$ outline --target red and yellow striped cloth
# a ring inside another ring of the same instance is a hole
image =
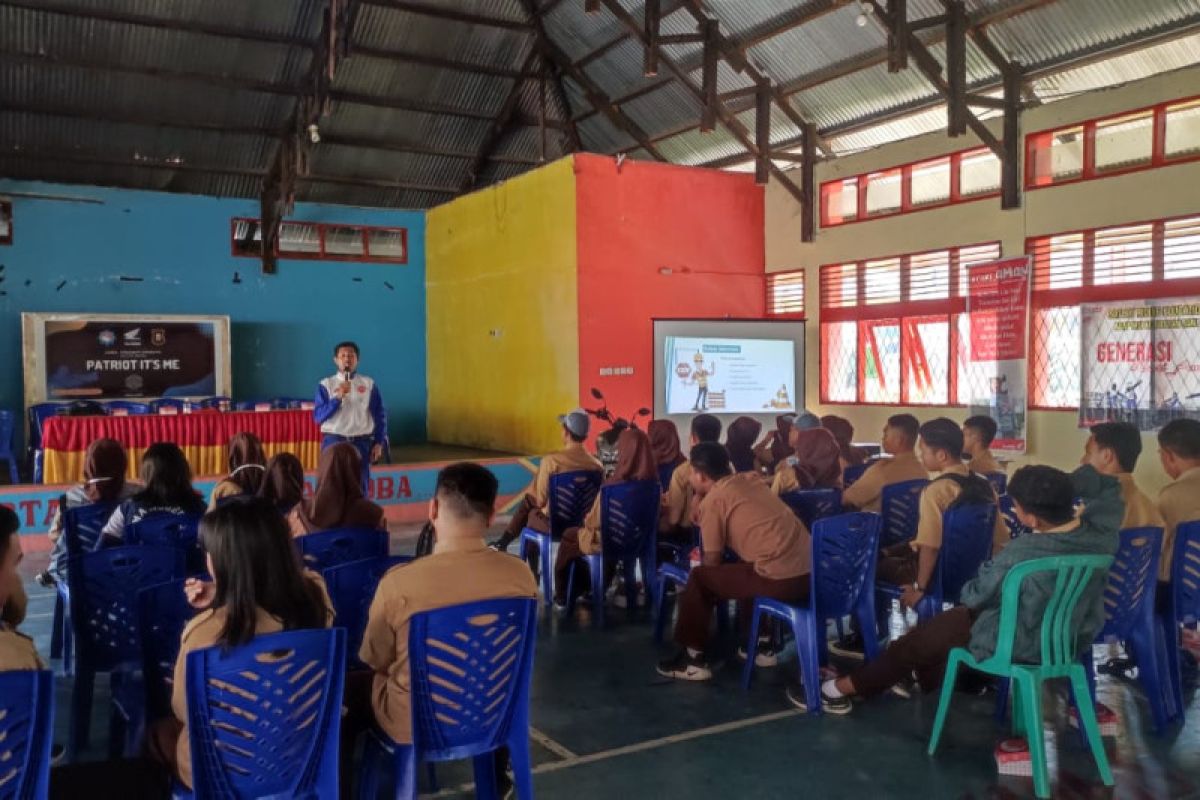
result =
[[[214,411],[190,414],[68,417],[50,417],[43,424],[43,479],[46,484],[68,484],[81,482],[86,447],[95,439],[107,437],[121,442],[130,454],[128,477],[136,479],[142,455],[151,444],[158,442],[174,442],[184,451],[195,477],[221,475],[228,471],[228,442],[236,433],[251,432],[261,440],[268,457],[280,452],[292,452],[300,459],[306,471],[315,470],[319,458],[321,435],[310,410],[220,413]]]

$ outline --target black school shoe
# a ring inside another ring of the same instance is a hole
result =
[[[689,681],[706,681],[712,679],[712,671],[702,653],[694,657],[690,656],[685,648],[680,648],[672,658],[661,661],[657,666],[657,672],[664,677]]]
[[[834,641],[829,642],[827,646],[830,653],[841,657],[860,661],[865,660],[865,646],[863,636],[858,632],[853,632]]]
[[[823,684],[820,691],[822,710],[826,713],[837,715],[848,715],[852,709],[852,700],[849,696],[833,697],[825,693]],[[802,711],[809,711],[804,686],[797,681],[791,681],[786,688],[786,697],[791,704]]]

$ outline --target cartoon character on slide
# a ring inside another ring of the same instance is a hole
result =
[[[693,359],[695,366],[691,376],[692,382],[698,386],[697,397],[692,411],[707,411],[708,379],[715,374],[715,363],[710,363],[706,370],[702,353],[697,352]]]

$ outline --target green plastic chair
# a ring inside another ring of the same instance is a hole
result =
[[[1113,786],[1113,778],[1102,742],[1085,671],[1076,651],[1076,631],[1071,628],[1075,609],[1094,572],[1108,570],[1113,560],[1112,556],[1078,555],[1034,559],[1014,566],[1004,579],[996,650],[992,658],[977,661],[966,648],[956,648],[950,653],[936,717],[928,749],[930,757],[936,752],[954,691],[956,675],[960,665],[1011,680],[1014,732],[1028,738],[1036,794],[1040,798],[1050,798],[1042,723],[1041,688],[1044,681],[1059,678],[1069,678],[1084,729],[1102,780],[1106,786]],[[1045,608],[1041,629],[1042,664],[1016,664],[1011,660],[1022,583],[1030,574],[1043,571],[1057,572],[1054,591]]]

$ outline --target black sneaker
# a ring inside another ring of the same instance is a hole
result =
[[[52,588],[57,585],[57,581],[53,575],[47,570],[35,575],[35,582],[40,586],[44,588]]]
[[[907,700],[915,696],[919,693],[919,686],[915,679],[910,676],[902,679],[890,688],[890,692],[896,696]]]
[[[827,644],[829,652],[842,657],[857,660],[865,660],[865,644],[861,633],[855,632]]]
[[[712,679],[712,672],[703,655],[691,656],[682,648],[671,658],[660,662],[657,666],[657,672],[664,677],[690,681],[706,681]]]
[[[756,650],[755,665],[759,667],[774,667],[778,665],[779,661],[779,654],[769,637],[759,639]],[[747,658],[747,653],[744,646],[739,646],[738,651],[738,658],[744,662]]]
[[[1095,671],[1099,674],[1115,677],[1128,677],[1135,665],[1131,658],[1119,657],[1114,657],[1107,662],[1096,666]]]
[[[822,685],[821,696],[822,710],[827,713],[837,715],[848,715],[852,709],[852,703],[851,698],[846,696],[838,697],[833,697],[827,694]],[[804,687],[801,683],[794,681],[789,683],[786,689],[786,697],[791,704],[802,711],[809,711]]]

